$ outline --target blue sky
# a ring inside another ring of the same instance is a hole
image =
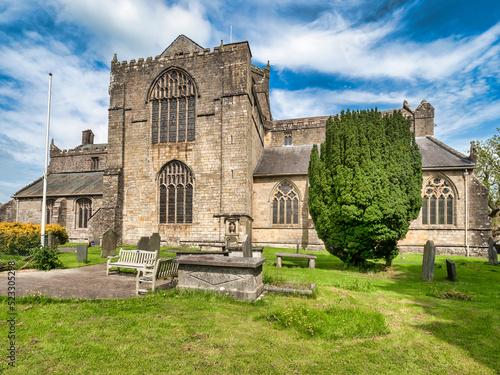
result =
[[[248,40],[255,64],[261,66],[271,63],[271,107],[274,119],[281,119],[335,114],[344,109],[361,109],[377,107],[381,110],[401,108],[404,99],[415,109],[424,98],[435,107],[435,137],[462,152],[468,151],[470,141],[490,138],[500,125],[500,3],[489,0],[463,1],[456,0],[384,1],[319,1],[315,0],[239,1],[81,0],[2,0],[0,6],[0,201],[6,204],[12,194],[43,174],[49,72],[53,73],[50,137],[60,149],[77,147],[81,140],[81,131],[90,128],[95,132],[97,144],[107,142],[107,116],[110,61],[116,52],[119,61],[158,56],[179,34],[183,33],[207,49],[229,41],[232,26],[232,42]]]

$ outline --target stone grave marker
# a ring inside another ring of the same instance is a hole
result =
[[[298,240],[297,242],[296,249],[296,253],[299,254],[299,252],[300,244]]]
[[[159,254],[160,250],[161,238],[159,234],[160,233],[153,233],[151,237],[150,238],[149,250],[152,251],[158,251]]]
[[[149,251],[150,249],[150,238],[148,237],[141,237],[137,245],[137,250],[144,250]]]
[[[53,249],[57,249],[59,243],[59,239],[58,237],[54,235],[52,231],[49,231],[47,236],[48,248]]]
[[[496,249],[496,243],[495,241],[491,236],[488,240],[488,255],[489,259],[488,264],[498,264],[498,253]]]
[[[251,238],[246,234],[244,234],[242,238],[242,243],[243,257],[253,258],[252,257],[252,245]]]
[[[434,271],[435,255],[435,246],[432,240],[428,240],[425,245],[424,250],[422,269],[422,280],[430,282],[434,281],[433,280]]]
[[[108,229],[103,235],[101,251],[101,258],[106,258],[109,256],[115,256],[116,254],[117,239],[117,235],[112,229]]]
[[[77,262],[87,262],[88,250],[88,245],[86,244],[82,244],[84,245],[77,245]]]
[[[447,279],[451,281],[455,282],[457,281],[456,268],[455,263],[449,259],[446,259],[447,275]]]

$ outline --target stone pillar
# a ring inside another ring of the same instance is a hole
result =
[[[433,280],[434,269],[435,257],[435,246],[432,240],[428,240],[425,245],[424,250],[422,269],[422,280],[430,282],[434,281]]]

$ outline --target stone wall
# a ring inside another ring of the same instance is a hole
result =
[[[309,214],[307,201],[308,197],[307,189],[308,185],[308,180],[306,175],[296,175],[292,176],[284,176],[258,177],[254,178],[254,214],[255,220],[253,224],[253,241],[256,246],[272,246],[279,247],[296,248],[297,240],[300,244],[301,248],[312,250],[319,250],[324,248],[322,241],[318,238],[311,218]],[[299,219],[298,224],[273,224],[273,208],[272,201],[275,190],[284,180],[293,185],[298,190],[299,198]]]
[[[142,236],[148,236],[157,231],[167,243],[224,241],[226,229],[225,219],[229,216],[250,220],[252,215],[252,174],[263,147],[264,132],[261,112],[256,107],[256,99],[252,90],[252,75],[251,56],[248,43],[225,44],[210,50],[193,50],[182,54],[175,45],[170,47],[160,56],[120,63],[113,60],[110,83],[110,101],[108,134],[108,168],[105,174],[105,184],[102,231],[112,227],[118,234],[122,243],[134,243]],[[185,72],[194,82],[196,94],[196,120],[195,141],[172,143],[152,143],[152,103],[148,98],[155,81],[170,69]],[[159,224],[159,188],[158,175],[164,165],[176,159],[188,166],[194,176],[193,224]],[[238,227],[246,232],[246,224]],[[113,178],[108,171],[114,171]]]
[[[4,204],[0,204],[0,222],[3,221],[8,222],[12,222],[16,221],[16,201],[13,199],[8,202]]]

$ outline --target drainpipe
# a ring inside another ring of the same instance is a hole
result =
[[[463,175],[464,179],[464,187],[465,185],[464,194],[465,214],[465,240],[466,252],[466,256],[469,257],[469,253],[468,232],[468,198],[467,194],[468,190],[467,182],[468,172],[469,171],[465,170]]]

